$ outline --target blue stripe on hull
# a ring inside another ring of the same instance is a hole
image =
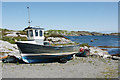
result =
[[[57,55],[58,56],[54,55],[50,56],[41,55],[39,56],[22,56],[23,61],[27,63],[36,63],[49,62],[55,62],[60,60],[58,59],[65,58],[68,60],[72,59],[72,56],[74,55],[69,55],[65,56]]]

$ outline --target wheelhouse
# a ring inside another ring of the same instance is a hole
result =
[[[27,31],[27,39],[30,41],[36,41],[37,44],[43,45],[44,41],[43,42],[44,38],[44,29],[43,28],[33,27],[28,27],[24,29]]]

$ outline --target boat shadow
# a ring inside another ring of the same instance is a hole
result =
[[[19,64],[36,64],[49,63],[62,63],[57,60],[55,61],[49,61],[43,62],[39,62],[27,63],[22,60],[17,61],[13,60],[15,61],[12,61],[8,62],[10,61],[5,61],[5,58],[4,61],[2,59],[2,63],[6,63]]]
[[[21,64],[37,64],[50,63],[66,63],[66,62],[71,60],[72,59],[68,59],[67,61],[60,62],[62,61],[56,60],[51,60],[53,61],[50,60],[37,62],[27,63],[25,62],[21,59],[15,58],[12,60],[11,60],[10,56],[9,58],[4,59],[3,58],[2,63],[7,63],[18,64],[16,65]]]

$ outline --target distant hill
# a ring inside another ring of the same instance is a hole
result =
[[[60,30],[48,30],[44,32],[47,34],[45,35],[57,34],[65,36],[82,36],[89,35],[93,36],[98,35],[104,35],[102,36],[109,35],[120,35],[120,33],[108,33],[110,34],[106,33],[95,32],[83,31],[74,31]]]
[[[66,38],[63,36],[79,36],[92,35],[90,36],[101,35],[105,36],[108,35],[120,35],[120,33],[110,33],[108,34],[96,32],[82,31],[74,31],[60,30],[48,30],[46,31],[45,32],[45,39],[48,37],[62,37]],[[2,40],[7,41],[11,43],[15,43],[15,39],[19,41],[19,40],[23,40],[23,41],[27,40],[26,31],[20,30],[19,31],[15,30],[1,29],[0,27],[0,40]]]
[[[46,31],[45,32],[45,36],[56,35],[69,36],[82,36],[89,35],[93,36],[98,35],[104,35],[102,36],[109,35],[120,35],[120,33],[104,33],[96,32],[82,31],[74,31],[60,30],[48,30]],[[9,34],[16,32],[16,35],[20,35],[18,34],[22,35],[26,35],[26,32],[22,30],[17,31],[13,30],[3,29],[0,28],[0,35],[4,36],[8,36],[6,35]]]

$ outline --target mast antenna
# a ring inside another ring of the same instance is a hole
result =
[[[27,7],[28,11],[28,22],[29,26],[27,27],[30,27],[30,23],[33,21],[30,21],[30,12],[29,7]]]

